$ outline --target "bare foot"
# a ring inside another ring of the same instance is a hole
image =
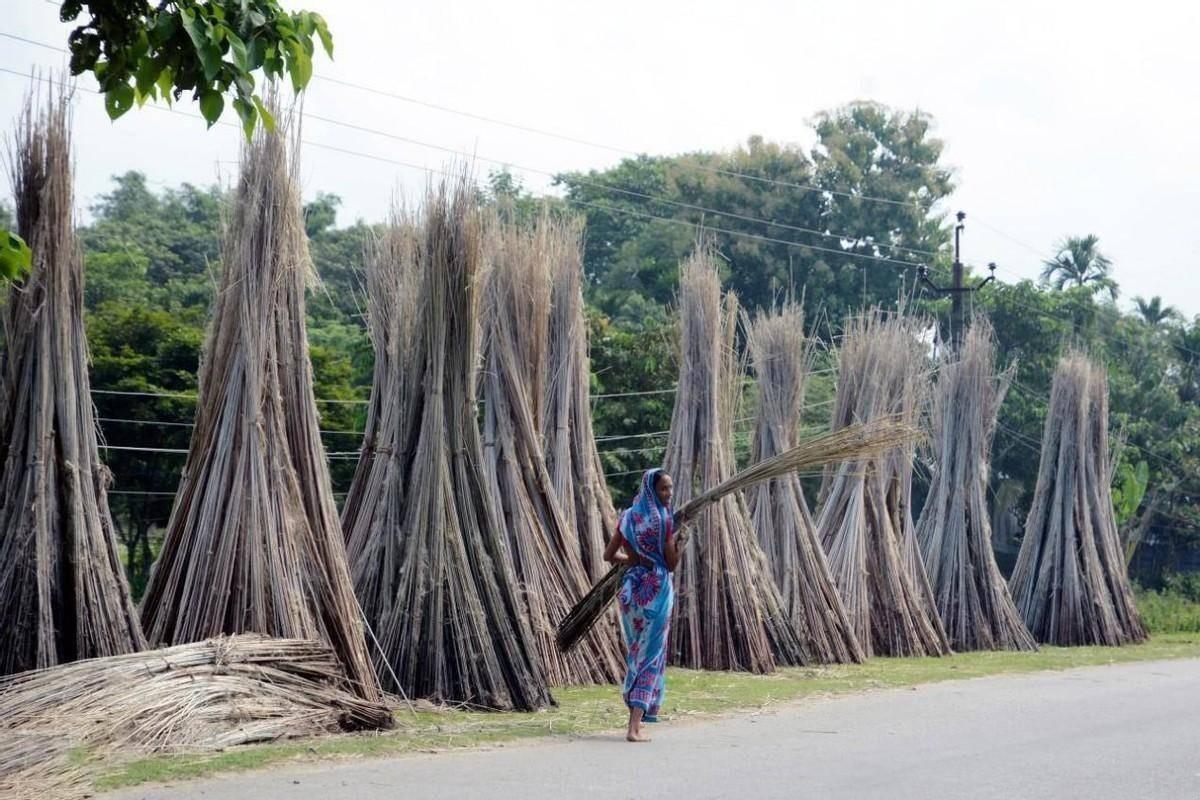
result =
[[[651,738],[640,731],[636,732],[629,731],[626,736],[627,742],[635,743],[650,742]]]

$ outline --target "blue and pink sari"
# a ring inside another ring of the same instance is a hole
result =
[[[650,566],[636,565],[626,571],[618,599],[627,650],[627,672],[622,695],[628,706],[642,708],[648,721],[656,718],[663,701],[665,686],[666,646],[674,597],[672,577],[665,560],[665,548],[673,533],[673,512],[660,502],[654,482],[662,470],[654,469],[645,472],[639,492],[630,508],[621,515],[619,528],[627,548],[647,561]]]

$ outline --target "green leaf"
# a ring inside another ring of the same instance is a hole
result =
[[[208,38],[204,22],[196,17],[194,12],[185,8],[179,12],[185,29],[198,52],[208,43]]]
[[[172,101],[173,73],[170,67],[164,67],[158,76],[156,82],[160,95],[169,105]]]
[[[196,16],[194,12],[188,9],[181,9],[180,14],[185,28],[195,48],[204,70],[206,80],[212,81],[219,71],[222,62],[220,51],[214,42],[215,37],[211,28],[205,20]]]
[[[150,48],[149,36],[144,28],[138,31],[136,40],[130,49],[130,56],[132,60],[139,60],[149,52]]]
[[[313,15],[317,17],[316,30],[327,56],[332,59],[334,55],[334,48],[332,36],[324,19],[317,15]]]
[[[263,122],[265,129],[269,132],[274,132],[276,124],[275,117],[266,107],[258,95],[253,95],[252,99]]]
[[[162,68],[159,62],[153,58],[142,58],[137,67],[135,74],[135,86],[139,94],[147,95],[152,94]]]
[[[282,74],[284,66],[282,56],[274,44],[270,44],[265,48],[263,66],[268,77],[278,77]]]
[[[298,93],[304,90],[312,76],[312,65],[311,56],[298,44],[291,42],[288,46],[288,69],[293,85],[294,91]]]
[[[218,120],[223,110],[224,102],[224,98],[220,92],[211,90],[206,90],[201,94],[200,101],[200,109],[203,116],[207,122],[209,129]]]
[[[199,50],[198,54],[204,69],[205,78],[209,81],[213,80],[219,72],[222,64],[223,63],[219,49],[214,45],[209,44]]]
[[[32,251],[22,238],[15,233],[4,229],[0,229],[0,273],[11,281],[27,275],[31,268],[32,262]]]
[[[105,104],[106,110],[111,120],[116,120],[130,109],[134,102],[134,89],[126,83],[121,83],[108,90],[105,94]]]
[[[257,120],[257,112],[254,104],[241,98],[236,98],[233,102],[234,107],[242,121],[244,132],[247,140],[251,140]]]
[[[230,51],[235,65],[241,72],[249,72],[251,68],[245,43],[232,30],[226,30],[226,37],[230,46]]]

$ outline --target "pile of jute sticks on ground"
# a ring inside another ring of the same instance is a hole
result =
[[[0,680],[0,795],[7,797],[68,797],[84,791],[95,761],[157,752],[214,750],[240,744],[366,728],[390,727],[392,714],[386,706],[361,700],[360,691],[349,682],[337,655],[324,643],[308,640],[275,639],[246,634],[137,653],[80,661],[50,669],[23,673]],[[87,759],[65,757],[68,749],[86,752]]]

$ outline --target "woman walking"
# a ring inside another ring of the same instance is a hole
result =
[[[630,711],[626,738],[630,743],[651,741],[643,732],[643,722],[655,722],[663,701],[666,660],[666,644],[674,598],[672,574],[678,563],[686,540],[684,532],[675,530],[672,507],[673,480],[663,469],[651,469],[644,474],[640,489],[631,506],[622,515],[616,532],[607,545],[604,556],[607,562],[628,565],[618,599],[627,651],[627,673],[623,688],[623,698]]]

